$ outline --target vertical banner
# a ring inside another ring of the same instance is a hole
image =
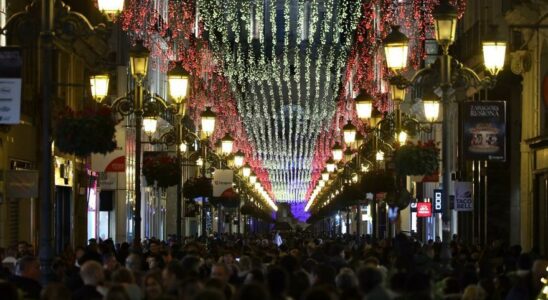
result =
[[[455,189],[454,208],[457,211],[473,211],[473,200],[472,195],[473,195],[472,191],[473,185],[472,187],[472,182],[454,182]]]
[[[21,99],[22,81],[21,74],[22,64],[21,49],[16,47],[0,47],[0,124],[20,124]]]
[[[444,204],[442,200],[442,190],[440,189],[434,189],[433,194],[433,212],[436,213],[443,213]]]
[[[219,197],[227,190],[232,188],[233,180],[233,171],[229,169],[217,169],[214,174],[213,177],[213,197]]]
[[[479,160],[502,161],[506,161],[506,107],[504,101],[482,101],[480,102],[465,102],[463,112],[463,128],[462,132],[463,136],[463,155],[466,160]]]

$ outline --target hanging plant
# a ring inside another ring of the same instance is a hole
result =
[[[56,147],[62,152],[75,155],[81,157],[89,156],[93,153],[98,153],[105,154],[111,152],[116,149],[115,132],[115,128],[116,122],[112,115],[111,109],[107,107],[102,107],[96,110],[86,110],[79,112],[75,112],[71,109],[67,107],[58,115],[54,124],[54,135]]]
[[[185,198],[192,199],[200,197],[208,197],[208,198],[212,197],[213,189],[212,184],[210,178],[202,177],[191,177],[184,183],[183,188],[183,195]]]
[[[394,153],[394,163],[397,174],[401,176],[418,175],[424,175],[431,174],[437,171],[439,167],[438,155],[439,150],[433,141],[429,141],[425,143],[420,142],[416,144],[409,143],[398,148]]]
[[[401,189],[393,192],[388,192],[385,198],[386,203],[391,207],[397,207],[400,211],[404,209],[409,205],[412,200],[412,196],[408,190],[404,188]]]
[[[148,184],[152,185],[156,182],[157,186],[163,188],[168,188],[166,187],[177,185],[177,184],[181,177],[181,169],[177,159],[166,154],[154,155],[156,156],[145,157],[143,163],[143,167],[142,172],[145,177]]]

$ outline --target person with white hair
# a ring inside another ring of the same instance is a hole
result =
[[[86,261],[82,266],[80,270],[80,276],[84,284],[84,286],[77,290],[73,295],[72,300],[92,300],[101,299],[104,297],[98,292],[97,288],[103,283],[105,278],[102,265],[96,261]]]

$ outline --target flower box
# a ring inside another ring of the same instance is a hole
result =
[[[432,174],[438,170],[439,166],[438,154],[439,150],[433,141],[428,141],[430,142],[413,144],[411,143],[404,145],[395,150],[394,155],[394,164],[396,173],[400,176],[421,175],[427,175]]]
[[[181,168],[180,164],[177,159],[166,154],[158,154],[160,155],[149,156],[145,156],[143,163],[143,167],[142,172],[146,179],[148,185],[152,185],[156,183],[158,187],[165,188],[176,185],[181,178]]]
[[[116,149],[115,130],[116,122],[109,107],[102,107],[96,110],[87,110],[79,112],[75,112],[67,107],[58,115],[54,124],[54,132],[55,146],[62,152],[75,155],[81,157],[89,156],[93,153],[98,153],[105,154],[111,152]]]

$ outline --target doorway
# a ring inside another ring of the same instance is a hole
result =
[[[63,251],[66,245],[70,245],[71,241],[71,230],[72,226],[71,221],[71,202],[72,190],[70,187],[56,186],[55,191],[55,196],[54,209],[55,213],[54,224],[55,232],[54,236],[55,244],[55,249],[57,254],[61,254]]]

